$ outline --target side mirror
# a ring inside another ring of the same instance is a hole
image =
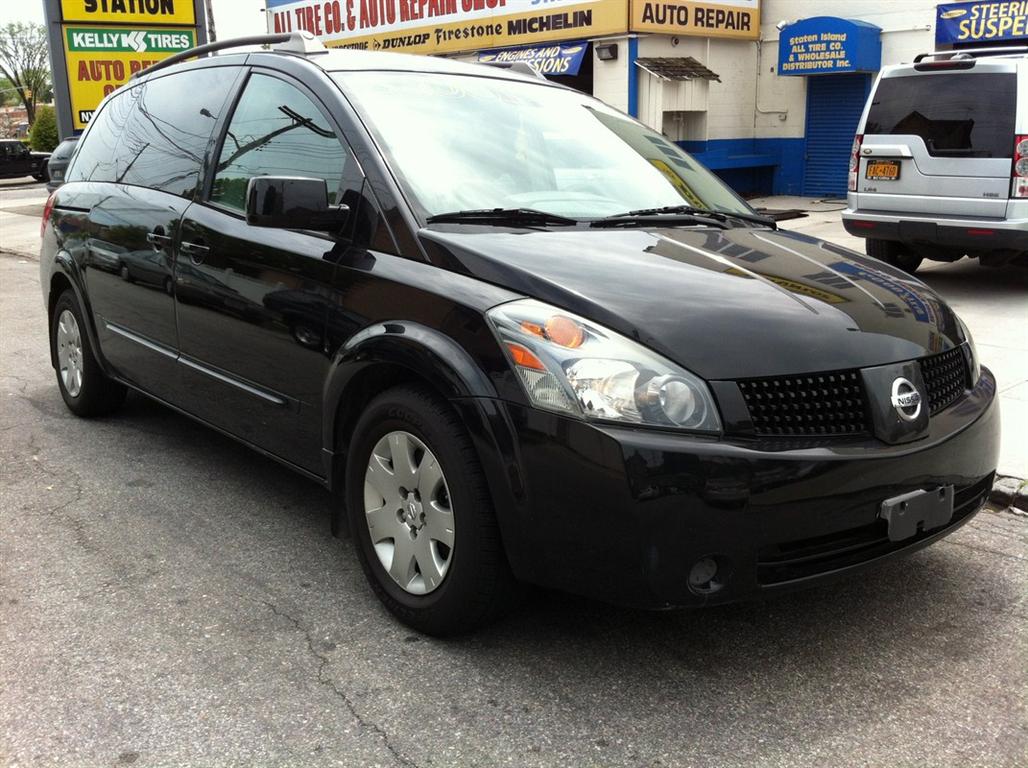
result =
[[[301,229],[329,232],[337,232],[342,229],[348,217],[349,209],[346,205],[329,206],[327,184],[323,179],[299,177],[284,177],[262,176],[251,178],[248,183],[246,198],[246,221],[253,226],[276,228]]]

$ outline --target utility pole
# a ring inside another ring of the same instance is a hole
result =
[[[205,0],[205,9],[207,21],[208,42],[214,42],[217,40],[215,26],[215,22],[213,13],[212,0]]]

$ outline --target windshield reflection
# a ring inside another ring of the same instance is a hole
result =
[[[354,100],[375,135],[401,184],[424,216],[471,209],[527,208],[575,218],[599,218],[634,210],[684,205],[752,215],[754,211],[718,179],[670,141],[600,102],[575,91],[539,84],[472,76],[381,72],[335,73],[347,96]]]

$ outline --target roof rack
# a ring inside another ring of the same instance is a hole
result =
[[[272,50],[310,55],[327,53],[328,49],[310,31],[249,36],[229,39],[201,45],[172,55],[132,75],[131,80],[192,58],[196,58],[222,50],[246,46],[263,45],[274,45]]]
[[[1028,46],[1013,46],[1009,47],[975,48],[940,51],[918,54],[914,59],[914,64],[919,63],[928,58],[937,58],[947,60],[955,60],[972,59],[980,57],[991,57],[1018,56],[1028,54]]]
[[[481,62],[480,60],[479,64],[498,68],[507,69],[511,72],[534,77],[539,79],[546,80],[546,76],[525,61],[506,62],[508,61],[495,61]]]

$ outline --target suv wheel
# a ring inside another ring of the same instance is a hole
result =
[[[911,274],[914,274],[922,262],[922,257],[905,251],[902,244],[894,241],[871,239],[867,239],[864,244],[867,255],[885,262]]]
[[[95,358],[83,320],[83,316],[73,290],[68,289],[57,299],[52,316],[50,338],[53,359],[56,363],[57,380],[61,394],[68,408],[77,415],[85,417],[103,415],[116,410],[124,401],[126,394],[125,386],[108,378],[103,372]]]
[[[467,433],[451,407],[422,388],[403,386],[384,392],[369,405],[355,428],[346,469],[345,498],[352,535],[363,570],[377,595],[394,616],[415,629],[435,636],[467,632],[492,620],[513,602],[515,584],[504,554],[485,478]]]

